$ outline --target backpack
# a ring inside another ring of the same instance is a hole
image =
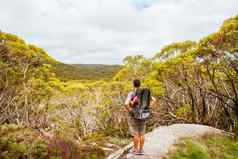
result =
[[[146,88],[142,88],[144,89],[140,89],[135,92],[135,96],[132,98],[132,102],[136,97],[138,100],[138,102],[134,105],[134,109],[132,110],[131,114],[135,119],[142,120],[147,120],[145,119],[149,118],[150,114],[150,109],[149,109],[151,94],[150,89]]]

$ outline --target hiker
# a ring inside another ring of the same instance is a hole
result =
[[[134,81],[133,79],[133,84],[134,88],[133,91],[129,92],[127,98],[125,102],[125,109],[127,113],[128,111],[128,123],[131,134],[133,137],[133,147],[132,152],[138,155],[143,155],[144,136],[145,132],[146,122],[149,116],[149,108],[151,102],[151,106],[155,101],[155,98],[150,96],[150,92],[149,89],[143,89],[144,94],[143,92],[142,94],[142,89],[140,88],[141,84],[140,80],[136,79]],[[143,110],[142,109],[143,113],[138,113],[140,109],[138,109],[139,104],[140,105],[144,105],[142,103],[146,106],[148,110],[146,111]],[[139,101],[142,100],[144,101]]]

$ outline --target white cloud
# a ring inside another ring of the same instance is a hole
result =
[[[21,36],[29,42],[34,43],[48,51],[49,54],[61,61],[69,63],[104,63],[108,64],[117,63],[121,63],[123,58],[128,55],[133,55],[139,53],[149,57],[159,50],[161,46],[171,42],[190,39],[196,40],[208,34],[217,30],[222,21],[231,16],[238,14],[238,0],[170,0],[82,0],[15,0],[1,1],[0,12],[0,29],[6,32],[14,33]]]

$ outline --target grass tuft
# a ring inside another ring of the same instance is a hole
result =
[[[211,136],[205,138],[193,139],[189,138],[183,139],[176,144],[174,149],[168,154],[168,159],[238,159],[238,141],[235,140],[229,137],[221,136]]]

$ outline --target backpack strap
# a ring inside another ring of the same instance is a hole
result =
[[[151,92],[150,91],[148,88],[144,88],[142,91],[141,100],[141,106],[143,110],[145,109],[149,109],[150,101]]]

